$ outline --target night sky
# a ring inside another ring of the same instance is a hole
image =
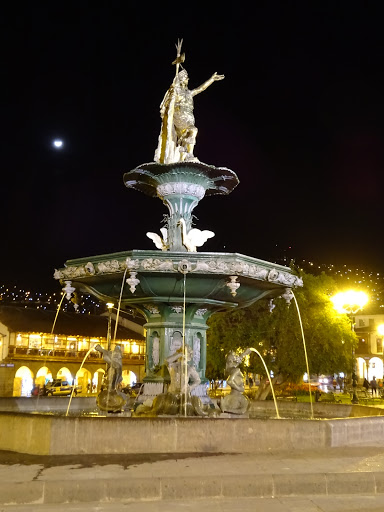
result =
[[[286,251],[294,258],[329,263],[369,266],[384,272],[383,172],[384,166],[384,34],[381,2],[327,2],[281,1],[256,2],[252,13],[241,3],[186,4],[185,9],[175,2],[152,8],[148,2],[109,2],[102,8],[86,2],[30,3],[2,13],[0,27],[3,55],[0,68],[3,91],[1,98],[1,230],[0,283],[58,289],[52,273],[69,259],[134,249],[155,249],[145,232],[158,232],[167,209],[160,201],[124,187],[123,174],[141,164],[152,161],[160,128],[159,105],[174,76],[175,42],[182,37],[190,88],[196,88],[216,71],[226,77],[195,98],[195,115],[198,134],[195,155],[204,163],[231,168],[238,176],[241,184],[228,196],[206,197],[195,210],[197,228],[213,230],[217,235],[206,243],[202,250],[236,252],[273,261]],[[51,147],[55,137],[65,142],[60,151]]]

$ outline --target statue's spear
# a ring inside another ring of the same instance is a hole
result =
[[[162,109],[165,101],[167,103],[163,121],[163,126],[161,136],[161,148],[159,161],[162,163],[168,163],[169,158],[173,159],[173,153],[175,149],[175,141],[172,146],[173,118],[175,99],[175,86],[177,79],[180,64],[185,61],[185,53],[181,54],[181,50],[183,39],[179,39],[176,45],[177,53],[177,57],[173,62],[176,66],[176,71],[172,86],[170,89],[171,94],[170,97],[166,95],[160,107]]]
[[[174,64],[176,65],[176,69],[175,78],[175,80],[178,74],[179,66],[179,65],[183,63],[185,60],[185,54],[184,52],[181,56],[181,49],[183,41],[183,39],[179,40],[178,38],[178,43],[175,45],[177,50],[177,58],[172,62],[173,66]]]

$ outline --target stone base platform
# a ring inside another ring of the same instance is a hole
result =
[[[115,504],[118,510],[160,510],[160,508],[134,508],[133,503],[165,505],[179,500],[192,501],[198,505],[193,509],[186,505],[184,510],[199,510],[199,500],[209,500],[210,507],[203,510],[228,510],[223,504],[223,509],[218,505],[238,498],[238,507],[245,498],[276,498],[270,509],[264,508],[265,502],[259,503],[260,507],[252,510],[287,511],[291,508],[275,508],[277,499],[293,497],[304,498],[308,496],[336,498],[347,494],[351,497],[365,495],[367,508],[372,504],[372,497],[384,497],[384,449],[380,447],[335,448],[324,450],[299,450],[281,453],[276,447],[271,453],[253,455],[247,454],[214,455],[190,454],[147,455],[125,456],[118,455],[98,456],[28,456],[7,452],[0,452],[0,505],[13,507],[30,506],[32,510],[65,510],[57,507],[67,505],[69,510],[77,510],[78,505],[87,504],[87,510],[108,510]],[[352,505],[348,510],[374,510],[370,508],[357,509]],[[294,508],[294,510],[316,510],[309,506],[305,509]],[[21,508],[26,511],[30,508]]]

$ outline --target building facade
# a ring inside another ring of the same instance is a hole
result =
[[[104,349],[113,350],[116,345],[120,345],[123,357],[123,387],[143,380],[145,368],[145,340],[143,327],[121,315],[117,327],[113,316],[99,316],[71,313],[59,313],[55,319],[56,313],[52,311],[29,309],[3,305],[0,309],[0,396],[30,396],[33,386],[42,386],[52,379],[60,379],[81,386],[82,394],[97,392],[100,388],[106,367],[101,354],[92,348],[99,343]]]
[[[358,345],[355,350],[355,354],[357,367],[357,374],[360,380],[366,378],[370,382],[375,375],[376,380],[383,380],[383,350],[384,328],[384,313],[375,315],[361,314],[354,315],[354,329],[358,337]]]

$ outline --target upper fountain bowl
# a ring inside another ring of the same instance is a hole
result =
[[[124,174],[124,182],[126,186],[142,192],[152,197],[158,196],[163,199],[163,195],[168,195],[173,189],[174,193],[192,195],[196,195],[199,201],[205,195],[229,195],[238,184],[239,180],[235,172],[225,167],[217,167],[196,161],[198,162],[181,162],[170,164],[164,164],[153,162],[143,164]]]

